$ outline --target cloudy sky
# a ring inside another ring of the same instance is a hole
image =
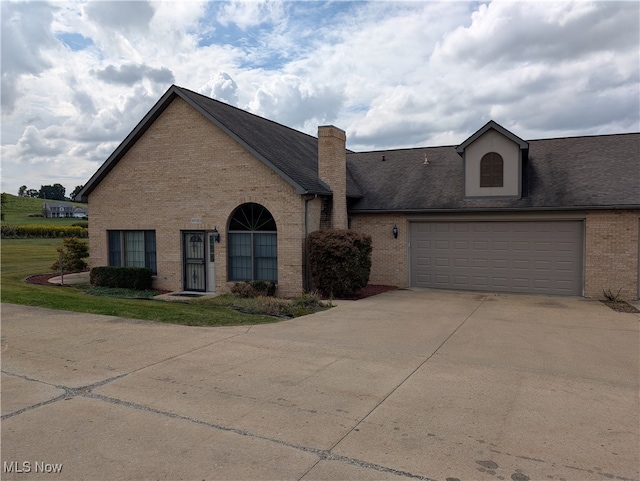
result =
[[[69,194],[76,185],[84,184],[172,83],[188,88],[314,135],[321,124],[333,124],[346,130],[349,149],[358,150],[459,144],[491,118],[525,139],[640,131],[640,2],[450,1],[446,2],[256,1],[248,2],[160,1],[117,1],[19,2],[1,1],[1,33],[2,191],[16,194],[20,185],[38,189],[44,184],[62,183]]]

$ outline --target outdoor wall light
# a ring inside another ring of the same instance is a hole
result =
[[[212,231],[214,238],[214,239],[216,243],[220,243],[220,235],[218,231],[216,226],[214,226],[214,230]]]
[[[398,237],[398,229],[397,225],[394,225],[392,229],[393,236],[396,240]]]

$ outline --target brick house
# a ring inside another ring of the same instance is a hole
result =
[[[180,87],[172,86],[91,178],[76,199],[89,202],[91,265],[126,265],[151,267],[157,289],[224,292],[235,282],[250,279],[276,280],[280,296],[293,296],[307,288],[304,242],[307,234],[318,229],[351,228],[373,236],[372,284],[420,287],[601,297],[604,288],[632,300],[639,295],[640,167],[640,133],[524,141],[492,120],[457,146],[416,148],[357,153],[347,150],[345,132],[333,126],[320,126],[316,138]]]

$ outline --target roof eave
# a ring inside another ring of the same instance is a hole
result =
[[[493,212],[523,212],[546,211],[580,211],[603,210],[640,210],[640,204],[617,204],[613,205],[600,205],[570,206],[544,206],[522,207],[461,208],[427,208],[405,209],[401,208],[395,209],[350,209],[349,214],[428,214],[438,213],[442,214],[453,213],[470,213]]]
[[[207,119],[218,127],[262,162],[276,173],[287,182],[294,187],[296,193],[301,195],[309,193],[321,193],[321,192],[312,192],[296,181],[275,165],[249,144],[211,114],[188,96],[184,94],[180,88],[176,87],[178,95],[187,102]],[[325,195],[328,192],[323,192]]]
[[[146,131],[150,126],[169,105],[179,91],[177,86],[172,85],[120,144],[89,180],[74,198],[76,201],[87,202],[89,195],[117,163]]]
[[[468,146],[489,130],[495,130],[518,145],[521,150],[527,150],[529,147],[529,143],[522,139],[492,120],[491,120],[482,127],[462,143],[456,147],[456,152],[462,156],[467,146]]]

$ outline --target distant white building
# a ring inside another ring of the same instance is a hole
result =
[[[44,203],[44,213],[45,217],[50,218],[87,218],[87,209],[82,207],[78,207],[70,204],[64,204]]]

